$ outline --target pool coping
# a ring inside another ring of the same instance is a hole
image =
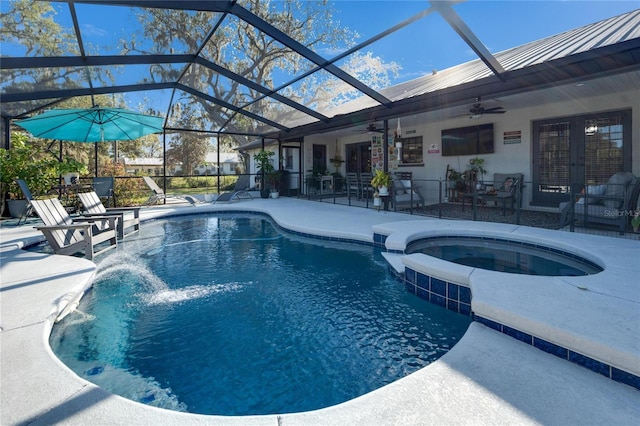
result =
[[[70,303],[89,285],[95,271],[93,263],[79,258],[60,256],[44,256],[19,250],[21,238],[5,238],[5,230],[0,230],[3,244],[10,241],[14,248],[2,248],[2,318],[0,340],[2,359],[0,370],[2,404],[0,418],[2,424],[49,424],[56,422],[83,424],[100,420],[113,424],[212,424],[367,424],[484,423],[507,422],[527,423],[590,420],[594,423],[612,420],[624,423],[640,416],[640,392],[555,358],[492,330],[476,322],[454,348],[439,360],[420,371],[375,391],[339,405],[306,413],[241,417],[207,416],[172,412],[134,402],[108,393],[75,375],[55,357],[48,346],[47,339],[53,318],[66,303]],[[408,215],[356,210],[322,203],[280,199],[266,201],[260,200],[216,206],[143,209],[143,221],[168,215],[224,210],[253,211],[269,214],[279,226],[304,234],[319,234],[330,239],[348,239],[373,245],[372,232],[389,232],[390,242],[401,237],[402,229],[462,226],[462,222],[454,222],[415,218]],[[550,406],[546,398],[557,393],[572,395],[572,411]],[[620,276],[632,280],[638,269],[628,268],[620,270]],[[545,375],[543,380],[535,379],[530,370],[539,368]],[[37,239],[37,233],[30,231],[23,236],[30,241]],[[512,386],[522,382],[527,384],[526,389],[519,387],[515,397]],[[622,240],[612,239],[612,247],[627,246]],[[495,374],[497,369],[507,374],[512,383]],[[505,226],[513,233],[522,232],[523,227]],[[611,240],[592,236],[601,244]],[[563,233],[563,238],[572,238],[571,234]]]
[[[635,375],[636,388],[640,382],[640,339],[627,339],[628,334],[640,336],[640,322],[638,318],[640,295],[635,287],[613,285],[625,279],[631,283],[640,275],[640,245],[633,240],[611,241],[583,234],[563,234],[560,240],[557,232],[541,229],[485,224],[482,230],[466,222],[457,224],[454,230],[447,224],[431,224],[428,229],[406,229],[407,223],[375,226],[373,231],[386,237],[386,248],[396,253],[402,253],[409,242],[425,238],[445,236],[468,236],[524,242],[574,253],[605,268],[601,273],[579,277],[551,277],[501,273],[455,264],[421,254],[400,255],[403,265],[414,271],[451,283],[460,284],[470,288],[473,295],[471,305],[474,315],[483,319],[485,325],[492,327],[508,327],[615,368]],[[596,319],[588,313],[598,309],[603,310]],[[535,308],[545,306],[543,310]]]

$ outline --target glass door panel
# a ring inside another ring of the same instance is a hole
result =
[[[533,203],[541,205],[554,205],[567,200],[567,193],[579,190],[590,184],[605,184],[612,175],[620,171],[631,171],[631,110],[608,112],[551,120],[539,121],[533,123]]]
[[[586,184],[599,184],[606,183],[610,176],[619,171],[624,171],[624,155],[623,151],[624,145],[624,128],[622,115],[612,117],[585,119],[585,178],[584,180]]]
[[[533,176],[534,185],[533,192],[533,199],[535,203],[547,204],[558,202],[570,190],[572,174],[572,169],[575,165],[574,155],[571,144],[572,124],[569,120],[536,124],[534,128],[534,156],[533,161],[534,165]]]

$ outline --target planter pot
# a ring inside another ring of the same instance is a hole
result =
[[[382,206],[381,205],[381,198],[377,197],[374,197],[373,201],[373,205],[376,207]]]
[[[388,187],[384,186],[380,186],[382,187],[378,187],[378,191],[380,195],[387,195],[389,194],[388,189]]]
[[[63,175],[64,180],[66,185],[75,185],[79,183],[78,178],[79,180],[79,173],[75,172],[70,172],[72,173],[67,173]]]
[[[214,198],[213,194],[206,193],[205,192],[204,197],[205,202],[211,202],[215,199]]]
[[[270,194],[270,191],[267,189],[262,189],[264,190],[260,190],[260,192],[261,198],[265,199],[269,198]]]
[[[279,192],[275,191],[273,192],[271,192],[270,195],[271,198],[275,199],[279,197]]]
[[[10,199],[6,201],[8,208],[10,217],[14,218],[18,218],[22,217],[22,216],[25,211],[27,207],[27,199],[16,200]]]

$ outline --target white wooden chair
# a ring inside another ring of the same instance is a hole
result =
[[[105,208],[98,195],[95,191],[91,191],[77,194],[84,210],[83,215],[89,217],[112,215],[118,216],[117,228],[118,238],[121,239],[130,234],[139,231],[140,227],[140,222],[139,217],[140,207],[131,207]],[[125,235],[124,231],[130,228],[134,229]]]
[[[84,252],[86,258],[92,260],[94,256],[106,250],[117,246],[117,236],[116,231],[118,216],[99,216],[88,218],[78,218],[73,220],[57,198],[39,200],[33,199],[31,203],[34,209],[45,225],[34,227],[42,232],[56,254],[73,254],[79,252]],[[106,246],[96,251],[96,246],[104,242]]]

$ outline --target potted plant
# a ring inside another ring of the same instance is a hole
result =
[[[50,189],[55,180],[54,164],[56,160],[43,157],[38,158],[38,153],[32,145],[27,144],[28,138],[25,134],[16,132],[11,135],[12,148],[8,150],[0,148],[0,216],[4,215],[5,201],[11,217],[20,217],[26,209],[27,201],[15,180],[21,179],[25,181],[31,192],[34,196],[46,194]]]
[[[267,175],[267,181],[269,185],[270,191],[270,198],[278,198],[279,196],[280,186],[282,174],[280,170],[275,170]]]
[[[274,171],[274,166],[273,166],[271,158],[275,153],[272,151],[261,149],[258,153],[254,155],[254,159],[257,163],[258,170],[261,175],[261,198],[268,198],[270,193],[269,189],[265,186],[267,176]]]
[[[449,189],[458,189],[458,182],[462,182],[462,173],[458,172],[457,170],[451,169],[449,171],[449,176],[447,176],[447,180],[449,183]]]
[[[391,184],[391,175],[388,173],[380,169],[376,169],[375,174],[371,180],[371,184],[374,188],[378,188],[379,195],[388,195],[388,189]]]
[[[483,182],[483,176],[487,173],[484,167],[484,159],[476,157],[469,160],[468,168],[472,173],[472,178],[477,182]],[[477,189],[481,189],[481,183],[476,183]]]
[[[59,175],[63,176],[66,184],[68,185],[77,184],[80,174],[88,174],[88,169],[85,164],[73,159],[67,158],[56,164],[56,169]]]

